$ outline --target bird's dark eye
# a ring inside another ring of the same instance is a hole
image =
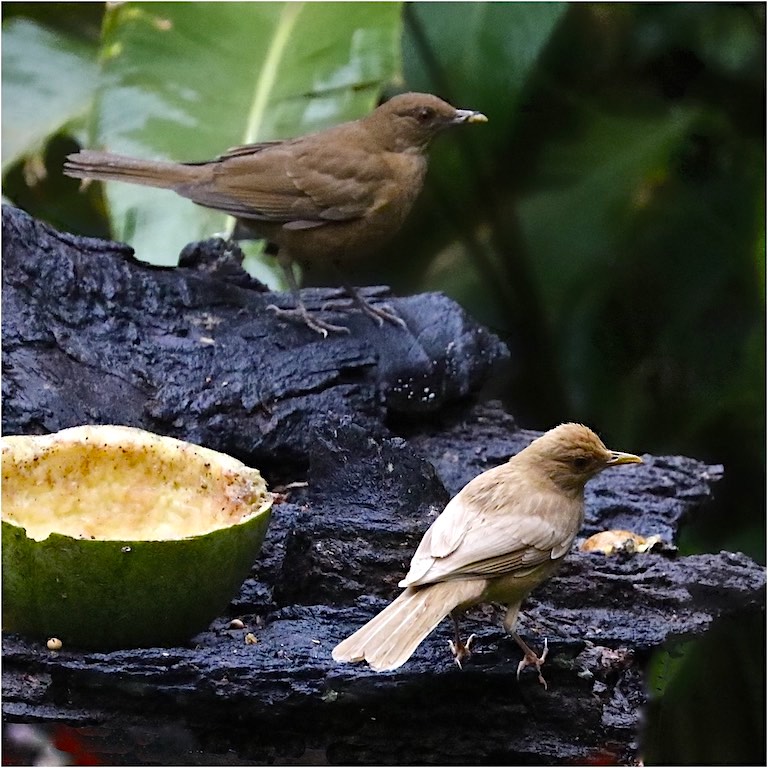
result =
[[[417,119],[421,122],[428,122],[432,120],[435,115],[435,111],[430,107],[422,106],[415,111],[415,115]]]
[[[573,467],[577,472],[581,472],[585,470],[589,467],[590,463],[589,458],[585,456],[579,456],[572,459],[572,463]]]

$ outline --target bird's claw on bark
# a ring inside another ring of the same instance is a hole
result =
[[[359,310],[374,321],[381,329],[386,321],[407,330],[407,325],[403,319],[397,315],[394,309],[388,304],[383,304],[379,306],[375,306],[371,304],[361,296],[357,295],[349,302],[342,304],[338,304],[332,300],[323,304],[321,309],[331,308],[340,312],[351,312],[355,310]]]
[[[537,656],[532,650],[526,647],[523,658],[518,665],[517,670],[517,679],[519,680],[522,670],[529,666],[533,666],[536,670],[538,674],[538,682],[544,686],[546,691],[548,687],[547,684],[541,673],[541,666],[545,661],[548,654],[548,641],[546,637],[544,640],[544,649],[541,656]]]
[[[471,656],[470,646],[476,636],[473,632],[467,639],[466,642],[462,642],[458,636],[455,641],[453,640],[449,640],[449,645],[455,662],[461,670],[462,668],[462,661],[468,660]]]
[[[384,304],[378,307],[376,307],[367,302],[361,303],[361,309],[365,314],[376,322],[381,328],[385,320],[404,329],[408,329],[405,321],[395,313],[394,309],[388,304]]]
[[[278,317],[301,322],[311,329],[320,334],[325,338],[327,337],[329,332],[334,333],[350,333],[350,330],[344,326],[335,325],[320,319],[310,313],[306,308],[302,306],[291,309],[282,309],[273,304],[269,304],[266,309],[272,312]]]

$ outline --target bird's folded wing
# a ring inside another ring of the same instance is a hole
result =
[[[230,148],[215,158],[219,161],[234,157],[245,156],[251,156],[266,149],[275,147],[279,145],[284,145],[288,143],[283,140],[268,141],[241,145]]]
[[[353,219],[362,216],[374,208],[387,187],[394,183],[387,161],[381,154],[370,153],[359,148],[346,147],[342,154],[335,147],[322,145],[298,156],[287,172],[298,189],[310,198],[323,220],[337,221]]]
[[[348,147],[342,154],[329,147],[314,145],[304,148],[301,143],[277,143],[235,148],[224,154],[211,168],[217,182],[178,190],[198,203],[244,218],[281,223],[291,228],[306,228],[336,221],[346,221],[361,217],[374,205],[386,179],[386,170],[381,159],[373,158],[367,153]]]
[[[537,565],[559,557],[567,551],[578,529],[579,515],[562,508],[563,499],[553,494],[528,494],[523,499],[510,499],[506,508],[489,512],[476,507],[460,494],[453,499],[425,535],[413,558],[409,572],[399,586],[413,586],[451,579],[472,577],[483,578],[498,576],[518,570],[526,571]]]

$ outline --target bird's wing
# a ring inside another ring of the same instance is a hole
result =
[[[216,157],[216,160],[220,161],[235,157],[246,156],[250,156],[266,149],[272,148],[287,143],[283,140],[275,140],[248,144],[232,147]]]
[[[270,142],[233,148],[210,165],[216,182],[177,191],[206,206],[223,210],[233,215],[257,221],[282,222],[287,228],[298,229],[310,228],[336,221],[345,221],[361,217],[374,206],[387,183],[386,160],[359,147],[344,145],[341,151],[337,144],[305,140],[296,140],[291,142]]]
[[[340,221],[358,218],[375,208],[385,189],[394,183],[390,169],[384,156],[357,148],[346,147],[344,153],[339,153],[334,146],[321,145],[299,157],[288,172],[297,188],[309,197],[323,220]]]
[[[519,570],[526,571],[540,564],[560,557],[568,550],[580,524],[579,507],[566,508],[571,502],[554,493],[538,492],[510,499],[503,507],[493,509],[473,502],[470,496],[459,493],[450,503],[426,533],[413,558],[410,570],[399,586],[412,586],[457,578],[489,578]]]

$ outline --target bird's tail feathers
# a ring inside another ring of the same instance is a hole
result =
[[[173,189],[177,185],[193,182],[199,177],[199,166],[169,162],[144,160],[111,153],[92,150],[83,150],[68,156],[64,166],[65,174],[76,178],[123,181],[150,186]]]
[[[396,669],[407,661],[424,638],[455,608],[467,602],[475,601],[482,593],[486,582],[479,580],[457,580],[442,582],[422,587],[410,587],[382,611],[361,628],[334,648],[332,654],[334,660],[342,662],[366,661],[376,671]]]

